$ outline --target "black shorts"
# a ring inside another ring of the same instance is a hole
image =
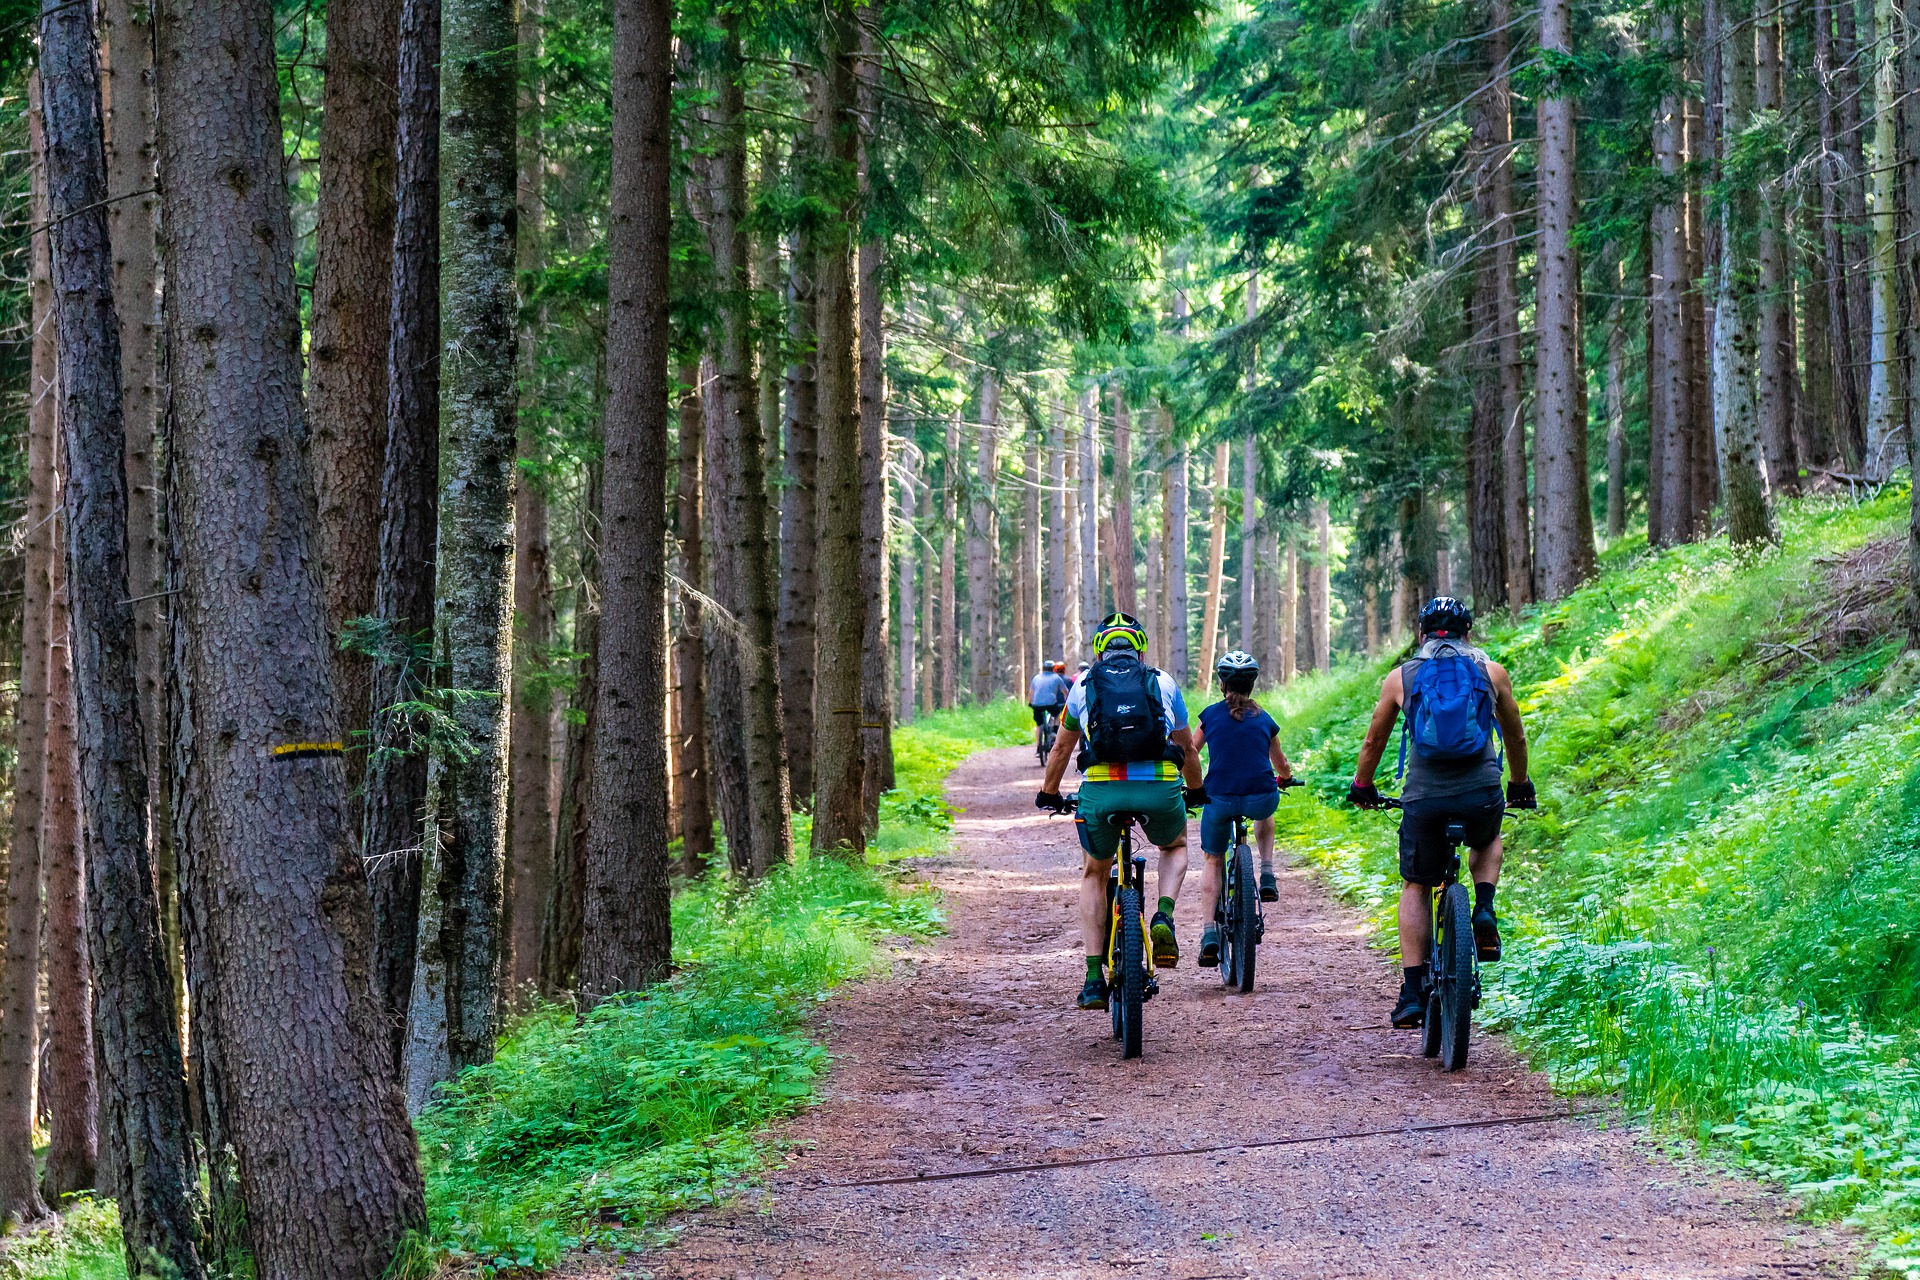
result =
[[[1446,839],[1446,826],[1459,822],[1464,828],[1467,848],[1479,848],[1491,844],[1498,835],[1505,805],[1501,788],[1495,787],[1454,796],[1419,799],[1405,803],[1399,827],[1399,863],[1402,880],[1429,887],[1442,883],[1454,847]]]
[[[1030,704],[1036,726],[1043,725],[1049,714],[1057,719],[1064,710],[1064,704]]]

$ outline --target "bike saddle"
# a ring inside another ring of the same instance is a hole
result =
[[[1144,826],[1148,815],[1140,812],[1114,812],[1107,815],[1107,823],[1116,828],[1122,829],[1135,824]]]
[[[1466,839],[1465,829],[1463,823],[1449,823],[1446,828],[1446,838],[1452,844],[1457,846],[1465,843]]]

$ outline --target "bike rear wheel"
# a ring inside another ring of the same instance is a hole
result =
[[[1126,886],[1118,892],[1119,934],[1114,954],[1117,972],[1112,977],[1109,997],[1113,1010],[1115,1036],[1122,1041],[1124,1059],[1136,1058],[1142,1054],[1143,1028],[1142,1024],[1146,982],[1145,941],[1140,890]]]
[[[1439,1014],[1439,1049],[1444,1070],[1459,1071],[1467,1063],[1477,975],[1475,945],[1471,924],[1471,907],[1465,887],[1456,883],[1447,886],[1442,895],[1439,923],[1437,958],[1445,971],[1436,983],[1435,1005],[1428,1013],[1429,1026]]]
[[[1252,851],[1246,844],[1238,844],[1233,851],[1233,867],[1226,933],[1231,939],[1232,962],[1229,983],[1243,994],[1250,993],[1254,986],[1259,925],[1257,890]]]

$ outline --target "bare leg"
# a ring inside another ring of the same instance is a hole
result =
[[[1096,861],[1090,857],[1083,857],[1083,875],[1079,890],[1079,914],[1083,943],[1083,953],[1090,956],[1105,953],[1106,932],[1109,915],[1107,900],[1107,883],[1112,860]]]
[[[1503,860],[1503,839],[1496,834],[1495,840],[1483,848],[1470,850],[1469,865],[1472,879],[1476,883],[1497,884]]]
[[[1398,928],[1402,968],[1425,964],[1427,960],[1431,931],[1431,889],[1404,881],[1398,911]]]
[[[1218,910],[1223,879],[1223,855],[1205,854],[1201,875],[1201,898],[1208,920],[1214,919],[1214,913]]]
[[[1272,817],[1254,821],[1255,831],[1261,870],[1270,870],[1273,862],[1275,824]]]
[[[1158,895],[1177,900],[1188,866],[1188,856],[1184,836],[1173,843],[1161,847],[1157,876]]]

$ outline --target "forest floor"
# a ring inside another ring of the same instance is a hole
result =
[[[901,950],[891,978],[849,985],[823,1009],[821,1031],[837,1060],[815,1106],[774,1133],[788,1155],[758,1187],[723,1207],[685,1216],[671,1247],[623,1261],[575,1254],[562,1273],[683,1278],[805,1276],[1043,1277],[1442,1276],[1714,1278],[1847,1275],[1857,1267],[1857,1237],[1795,1219],[1791,1200],[1669,1155],[1631,1128],[1599,1117],[1353,1137],[1249,1149],[1225,1144],[1562,1114],[1571,1106],[1499,1039],[1481,1039],[1466,1070],[1449,1076],[1420,1054],[1419,1036],[1384,1024],[1398,974],[1367,944],[1368,925],[1301,868],[1286,869],[1261,952],[1257,992],[1226,995],[1215,972],[1194,967],[1201,918],[1192,874],[1180,910],[1184,958],[1148,1007],[1145,1057],[1123,1063],[1103,1015],[1073,1010],[1082,956],[1073,909],[1079,859],[1072,825],[1031,808],[1038,772],[1029,749],[982,751],[952,773],[948,796],[962,808],[951,855],[925,868],[946,894],[951,932],[933,946]],[[1140,1159],[916,1184],[860,1185],[874,1180],[1137,1152]]]

